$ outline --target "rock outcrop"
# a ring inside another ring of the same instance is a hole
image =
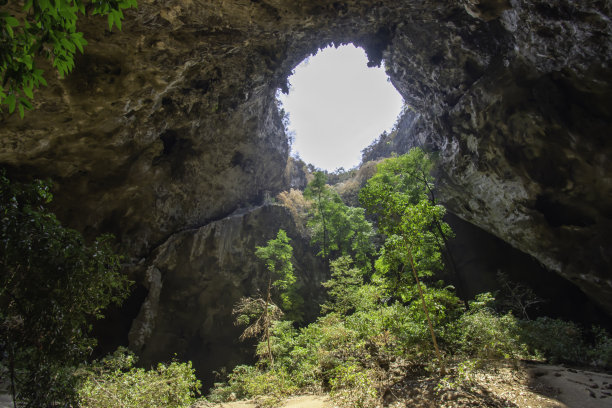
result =
[[[254,206],[288,186],[293,177],[286,174],[288,147],[275,97],[278,89],[285,90],[291,69],[322,46],[351,42],[364,48],[373,66],[384,61],[392,82],[418,116],[410,123],[410,142],[439,152],[441,191],[451,212],[499,237],[568,279],[612,314],[612,66],[612,7],[607,0],[534,0],[140,0],[138,10],[128,12],[121,32],[105,30],[105,22],[94,17],[80,23],[89,44],[67,79],[50,78],[48,87],[36,93],[35,111],[28,113],[25,120],[3,116],[0,132],[0,161],[13,175],[50,178],[56,181],[56,206],[61,219],[89,235],[105,232],[115,233],[135,264],[147,265],[149,292],[142,315],[165,309],[166,302],[178,302],[181,291],[192,289],[182,282],[202,276],[180,257],[190,258],[194,232],[211,230],[237,210]],[[155,360],[166,346],[180,344],[187,353],[202,353],[203,327],[216,327],[214,310],[185,308],[174,318],[158,315],[154,325],[142,326],[144,355]],[[205,279],[220,279],[219,258],[210,257]],[[190,313],[208,313],[211,319],[191,328]],[[232,274],[251,280],[236,264]],[[205,256],[196,259],[203,269]],[[191,293],[194,306],[199,297]]]
[[[325,301],[320,283],[328,279],[323,261],[316,257],[309,244],[309,239],[301,236],[290,213],[285,207],[271,204],[241,211],[200,228],[188,229],[175,234],[155,250],[149,259],[137,267],[148,290],[148,295],[131,327],[129,341],[131,348],[138,352],[144,365],[172,358],[175,353],[184,358],[191,359],[210,385],[212,371],[226,367],[230,369],[235,365],[252,359],[254,351],[253,343],[242,344],[237,340],[244,329],[233,325],[232,308],[242,296],[265,296],[268,276],[264,264],[254,255],[255,247],[265,245],[268,240],[275,238],[279,228],[283,228],[291,239],[294,256],[294,272],[297,278],[298,292],[306,301],[301,309],[304,319],[311,322],[319,313],[319,305]]]

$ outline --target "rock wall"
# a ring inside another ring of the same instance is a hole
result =
[[[256,246],[262,246],[275,237],[279,228],[283,228],[291,239],[291,244],[294,249],[294,272],[297,278],[298,291],[306,301],[302,310],[305,320],[312,321],[319,313],[319,307],[324,301],[321,283],[329,278],[322,260],[316,257],[309,245],[309,240],[300,234],[288,210],[281,205],[265,205],[236,213],[200,228],[190,229],[175,234],[155,250],[147,261],[137,267],[148,290],[148,295],[131,327],[129,334],[129,346],[140,354],[142,364],[171,359],[176,352],[180,357],[192,360],[207,385],[212,385],[212,370],[219,371],[224,367],[230,369],[237,364],[252,360],[254,353],[254,342],[240,343],[238,339],[244,328],[233,326],[232,306],[242,297],[264,295],[267,287],[267,273],[264,265],[254,254]]]
[[[3,114],[0,129],[0,163],[16,176],[53,178],[56,182],[56,207],[61,220],[89,235],[114,231],[134,265],[147,265],[141,277],[150,288],[143,312],[152,305],[177,312],[176,321],[170,314],[157,317],[141,347],[146,358],[163,358],[178,345],[187,353],[197,353],[209,331],[194,334],[205,322],[193,327],[191,319],[203,310],[171,307],[181,291],[190,289],[182,280],[197,280],[201,273],[180,259],[191,255],[193,231],[211,231],[239,209],[249,208],[288,186],[293,177],[287,175],[287,141],[275,100],[276,89],[285,89],[291,69],[321,46],[351,42],[364,47],[373,66],[384,60],[391,81],[418,115],[409,132],[414,143],[439,151],[441,185],[446,203],[455,214],[495,235],[569,279],[612,314],[612,176],[611,161],[612,74],[611,7],[609,0],[526,0],[140,0],[138,10],[128,12],[121,32],[107,32],[104,21],[94,17],[79,24],[89,42],[85,55],[78,57],[75,70],[67,79],[49,78],[49,86],[35,93],[35,109],[23,120]],[[207,270],[207,279],[221,279],[220,258],[202,258],[196,262]],[[232,273],[256,282],[236,265]],[[262,233],[252,228],[248,234],[260,237]]]
[[[399,89],[415,84],[417,89],[408,95],[407,102],[422,114],[413,142],[439,150],[443,200],[452,212],[501,238],[576,284],[610,312],[612,308],[612,277],[611,272],[612,248],[611,217],[612,171],[610,134],[612,106],[610,59],[610,4],[601,2],[532,2],[510,1],[507,8],[487,24],[488,31],[474,31],[471,24],[464,25],[454,38],[458,43],[438,40],[441,35],[435,31],[420,32],[401,42],[399,55],[390,52],[391,75]],[[409,60],[415,49],[415,37],[429,42],[428,53]],[[479,41],[481,34],[488,38]]]

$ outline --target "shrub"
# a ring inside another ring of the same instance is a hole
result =
[[[595,336],[595,345],[589,352],[589,356],[591,361],[596,365],[603,366],[603,367],[612,368],[612,337],[603,329],[599,327],[593,327],[592,330]]]
[[[582,331],[580,327],[574,323],[546,317],[541,317],[537,319],[529,321],[521,321],[521,338],[527,345],[531,353],[537,356],[544,357],[552,362],[563,362],[583,364],[588,362],[587,347],[584,340]]]
[[[271,406],[277,404],[284,398],[298,391],[298,389],[289,374],[284,368],[276,366],[273,370],[263,371],[251,366],[241,365],[236,367],[230,375],[226,384],[215,384],[215,387],[208,398],[215,402],[221,402],[236,399],[255,398],[259,400],[260,405]]]
[[[446,340],[455,346],[460,353],[480,359],[505,358],[517,358],[526,355],[527,350],[521,341],[519,321],[510,313],[503,315],[498,315],[490,306],[494,300],[490,293],[485,293],[477,296],[475,300],[470,303],[470,311],[463,314],[446,332]]]
[[[342,407],[360,408],[373,407],[378,405],[379,396],[377,391],[375,378],[376,374],[374,370],[367,370],[354,363],[349,363],[338,366],[334,371],[334,375],[330,381],[332,398]]]
[[[201,386],[200,382],[196,379],[195,372],[190,362],[182,363],[174,361],[169,364],[160,364],[154,369],[148,370],[132,367],[136,360],[133,354],[128,353],[122,348],[108,358],[87,368],[83,374],[85,380],[78,391],[80,405],[84,408],[177,408],[188,407],[193,404]]]

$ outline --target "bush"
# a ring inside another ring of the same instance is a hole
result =
[[[342,407],[351,407],[364,408],[377,406],[379,401],[379,394],[375,385],[375,380],[376,374],[374,370],[367,370],[354,363],[349,363],[338,366],[334,371],[334,375],[330,381],[332,398]]]
[[[457,345],[461,353],[481,359],[515,358],[519,358],[526,355],[526,350],[520,339],[520,332],[517,319],[510,313],[503,315],[498,315],[490,309],[480,309],[463,315],[457,322],[458,328],[458,334]]]
[[[519,321],[510,313],[503,315],[499,315],[490,307],[495,300],[489,292],[477,295],[475,300],[470,302],[470,310],[462,315],[452,324],[447,327],[444,339],[461,354],[479,359],[510,358],[518,358],[527,355],[527,349],[521,341]]]
[[[216,384],[209,397],[210,401],[220,402],[238,399],[257,398],[260,405],[269,406],[273,406],[277,404],[284,398],[298,391],[298,389],[289,374],[284,368],[280,367],[266,371],[260,370],[252,366],[241,365],[236,367],[230,375],[226,384]]]
[[[592,330],[595,336],[595,345],[589,352],[589,356],[591,361],[596,365],[605,367],[612,368],[612,337],[603,329],[599,327],[593,327]]]
[[[83,383],[78,391],[80,405],[84,408],[177,408],[188,407],[193,404],[201,386],[200,382],[196,379],[195,372],[190,362],[182,363],[174,361],[169,364],[160,364],[154,369],[148,370],[132,367],[136,360],[134,355],[123,350],[118,350],[115,354],[99,363],[94,364],[85,370]]]
[[[531,354],[539,357],[543,357],[552,362],[563,362],[579,364],[583,364],[588,362],[588,347],[585,342],[583,337],[583,333],[580,327],[574,323],[546,317],[541,317],[537,319],[529,321],[521,321],[521,339],[528,347]]]

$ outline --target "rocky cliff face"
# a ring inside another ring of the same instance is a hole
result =
[[[457,31],[456,43],[437,40],[442,34],[434,30],[411,35],[399,45],[403,52],[391,53],[388,59],[392,77],[399,83],[398,88],[413,87],[406,100],[421,114],[419,123],[407,121],[412,130],[413,143],[426,145],[440,152],[443,200],[454,213],[494,234],[537,259],[577,285],[611,311],[612,283],[610,272],[612,248],[610,195],[612,191],[612,173],[610,133],[612,106],[610,78],[610,9],[601,2],[527,2],[511,1],[497,19],[489,15],[488,31],[472,30],[467,22]],[[415,54],[415,37],[420,41],[430,35],[429,53],[408,59]]]
[[[16,175],[46,177],[56,180],[56,205],[61,219],[88,234],[115,232],[135,264],[147,265],[142,275],[150,289],[141,318],[156,303],[158,311],[181,299],[178,294],[191,289],[182,279],[221,279],[221,259],[232,259],[232,245],[222,247],[228,256],[209,257],[192,252],[194,231],[211,229],[237,210],[261,203],[265,196],[286,188],[292,177],[286,175],[288,146],[275,98],[294,66],[323,45],[352,42],[365,48],[373,65],[384,59],[391,81],[418,115],[417,122],[409,121],[411,142],[439,151],[442,192],[451,211],[531,255],[572,282],[612,313],[612,164],[612,131],[611,3],[599,0],[341,0],[140,0],[138,10],[129,12],[121,33],[104,31],[105,22],[94,18],[80,23],[89,44],[69,78],[49,80],[49,86],[36,94],[36,107],[24,120],[3,116],[0,132],[0,162]],[[202,307],[193,309],[212,317],[193,326],[186,308],[175,319],[157,314],[141,335],[131,338],[153,360],[166,346],[179,344],[192,354],[203,353],[200,343],[215,325],[215,312]],[[245,272],[236,265],[228,273],[247,279]],[[206,276],[181,259],[194,258]],[[199,296],[192,292],[189,305],[198,305]]]
[[[148,291],[148,295],[131,327],[129,334],[129,345],[140,354],[142,363],[147,364],[163,359],[171,359],[175,353],[182,357],[193,360],[195,366],[204,374],[207,382],[212,380],[210,373],[223,367],[231,368],[235,365],[252,359],[254,348],[251,341],[245,345],[237,341],[243,329],[233,326],[232,308],[242,296],[264,296],[267,285],[267,272],[261,261],[254,254],[255,247],[265,245],[268,240],[275,238],[279,227],[283,228],[291,239],[291,244],[294,249],[294,272],[297,278],[298,291],[306,301],[301,311],[306,321],[312,321],[319,313],[319,306],[324,300],[320,283],[328,279],[322,260],[316,257],[309,245],[309,240],[300,234],[288,210],[281,205],[265,205],[234,214],[200,228],[188,229],[174,235],[155,250],[147,260],[137,268]]]

